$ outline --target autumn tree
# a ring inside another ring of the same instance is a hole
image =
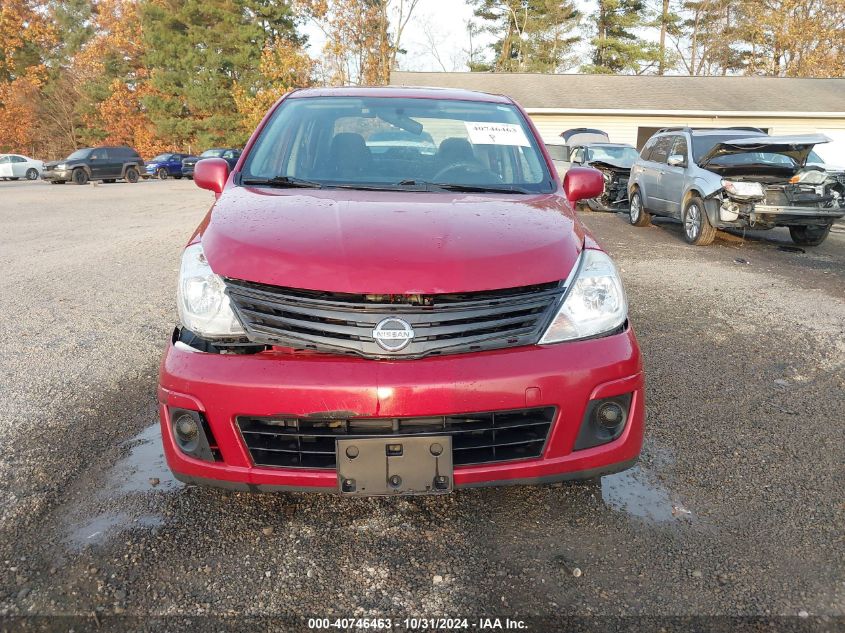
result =
[[[565,0],[472,0],[475,16],[496,39],[493,44],[494,60],[489,66],[490,70],[509,72],[558,72],[575,66],[573,51],[580,38],[576,30],[582,16],[573,3]],[[484,68],[476,65],[477,71]]]
[[[644,72],[658,64],[660,55],[658,46],[640,37],[637,32],[651,22],[645,3],[641,0],[598,0],[597,9],[591,16],[596,35],[591,42],[592,50],[592,64],[582,67],[585,72],[599,73],[638,74]]]
[[[241,127],[247,132],[252,132],[272,105],[285,93],[295,88],[307,87],[313,83],[314,62],[297,43],[278,37],[264,47],[259,66],[259,75],[251,84],[243,84],[236,82],[233,88],[233,96],[237,109],[241,116]]]
[[[404,53],[401,43],[406,28],[413,15],[419,0],[302,0],[301,6],[311,19],[322,31],[326,39],[320,66],[323,83],[336,84],[382,85],[388,83],[391,70],[396,69],[399,56]]]
[[[742,47],[743,66],[746,73],[779,76],[812,77],[845,76],[845,3],[841,0],[742,0],[737,6],[740,18],[739,34]]]
[[[55,32],[45,14],[44,6],[33,0],[3,0],[0,4],[0,150],[31,151],[41,141],[37,110],[40,97],[40,90],[47,78],[47,68],[45,64],[45,54],[55,45]]]

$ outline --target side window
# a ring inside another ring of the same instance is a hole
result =
[[[655,144],[656,137],[652,136],[645,144],[641,151],[640,156],[643,160],[651,160],[650,156]]]
[[[99,150],[92,151],[89,156],[89,160],[102,160],[106,159],[107,155],[106,156],[106,151],[102,149],[97,149]]]
[[[20,163],[24,163],[27,162],[25,158],[21,156],[13,156],[12,158],[12,162]]]
[[[0,158],[0,164],[7,164],[11,162],[11,157],[7,156],[3,156],[1,157]]]
[[[672,135],[667,135],[663,136],[657,137],[650,155],[650,160],[661,163],[666,163],[676,137]]]
[[[670,155],[681,155],[686,161],[688,158],[688,146],[687,142],[686,137],[682,136],[678,136],[675,141]]]

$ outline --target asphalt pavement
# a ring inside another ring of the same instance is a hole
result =
[[[696,616],[705,625],[725,616],[774,617],[772,626],[803,625],[810,630],[842,630],[845,617],[845,228],[841,227],[819,248],[794,249],[785,230],[753,234],[722,234],[711,247],[692,247],[683,242],[680,223],[660,219],[647,228],[632,228],[621,214],[583,214],[582,219],[618,263],[628,291],[631,317],[643,350],[647,382],[647,426],[644,453],[636,468],[592,482],[551,486],[460,490],[447,497],[347,499],[329,495],[236,493],[186,486],[172,479],[162,457],[156,413],[156,367],[176,317],[174,297],[180,250],[213,199],[187,180],[79,186],[0,182],[0,568],[0,614],[4,627],[26,626],[21,616],[41,616],[40,624],[85,630],[115,623],[115,614],[161,630],[193,629],[213,616],[351,617],[465,616],[522,618],[536,630],[552,630],[560,619],[573,616]],[[637,620],[604,620],[627,629]]]

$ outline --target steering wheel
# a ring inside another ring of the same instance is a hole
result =
[[[443,168],[436,173],[431,179],[435,182],[442,182],[442,180],[447,174],[461,170],[471,173],[483,174],[484,173],[493,173],[476,162],[468,161],[459,161]]]

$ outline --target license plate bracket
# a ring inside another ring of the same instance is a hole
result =
[[[351,496],[382,496],[448,494],[453,490],[453,468],[451,436],[423,436],[419,437],[401,437],[336,439],[338,486],[341,494]]]

